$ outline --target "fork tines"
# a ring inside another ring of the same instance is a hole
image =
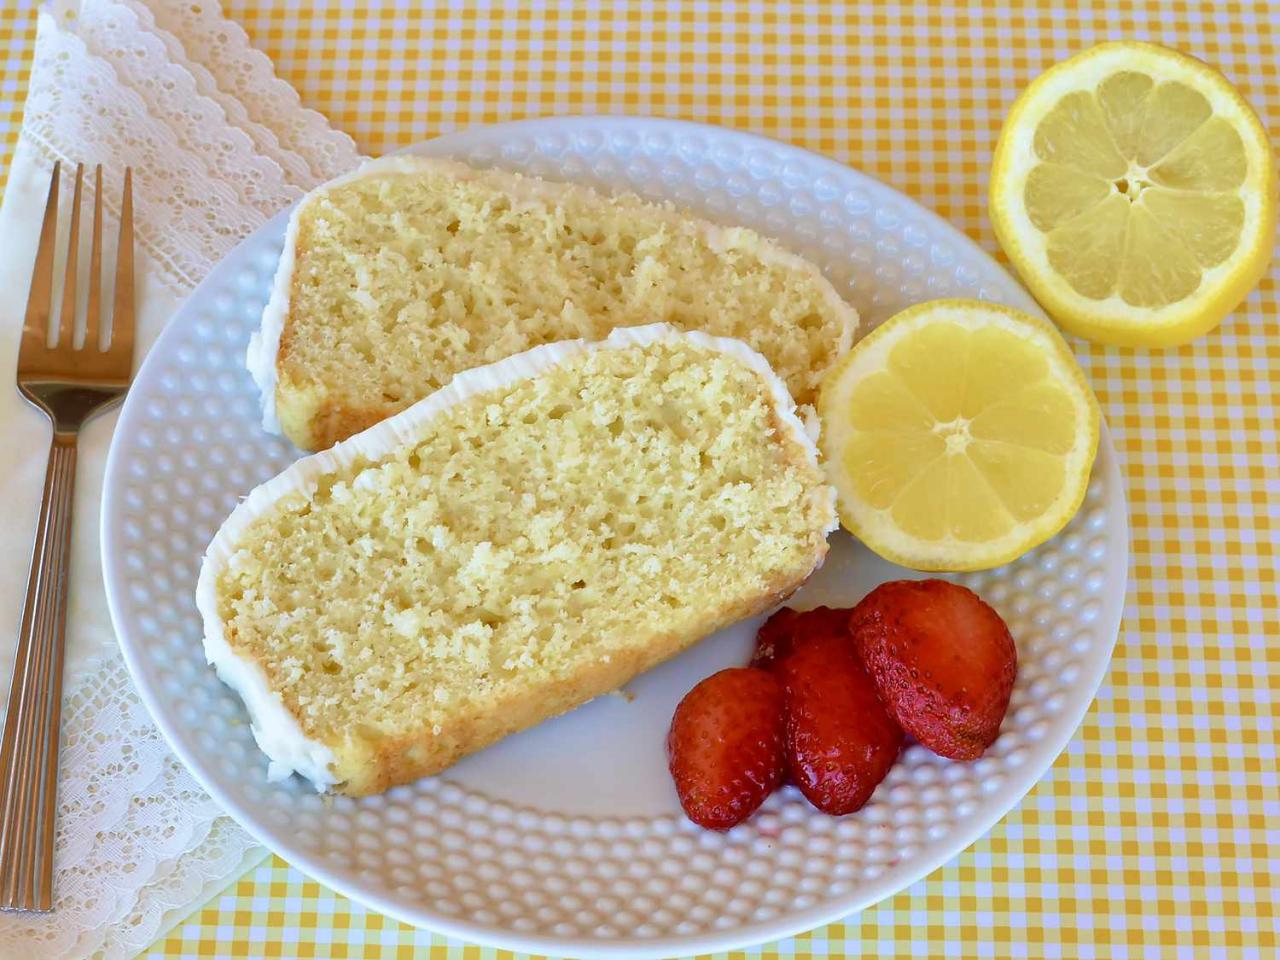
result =
[[[133,250],[132,170],[125,168],[121,204],[111,323],[108,339],[103,343],[102,279],[103,167],[99,164],[94,167],[93,216],[90,238],[90,263],[83,339],[75,336],[75,320],[78,301],[80,222],[85,165],[77,163],[70,215],[61,309],[50,331],[51,310],[55,289],[54,264],[56,248],[60,162],[55,163],[30,289],[22,345],[23,353],[75,349],[99,350],[121,359],[132,357],[134,284]]]

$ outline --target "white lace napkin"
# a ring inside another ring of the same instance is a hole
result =
[[[275,76],[271,64],[212,0],[86,0],[41,12],[23,125],[0,214],[0,321],[0,376],[14,369],[22,313],[49,175],[54,160],[104,164],[110,232],[124,166],[134,168],[137,239],[139,359],[185,295],[236,242],[311,187],[356,166],[360,158],[351,140],[301,104],[294,90]],[[222,814],[170,753],[135,694],[115,643],[106,608],[98,552],[98,516],[103,468],[114,415],[95,421],[82,437],[76,501],[59,805],[55,912],[46,916],[0,913],[0,956],[28,958],[131,957],[263,855],[262,849]],[[9,677],[48,441],[48,425],[11,390],[0,389],[0,447],[8,452],[0,480],[0,542],[9,545],[10,561],[0,567],[0,688]]]

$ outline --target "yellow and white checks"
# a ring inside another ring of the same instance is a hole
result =
[[[1188,347],[1167,352],[1104,348],[1073,340],[1110,422],[1127,479],[1133,538],[1128,604],[1112,671],[1079,734],[1045,780],[988,837],[909,890],[843,923],[734,957],[872,956],[1034,958],[1275,957],[1280,949],[1280,778],[1277,771],[1277,721],[1280,717],[1280,608],[1276,567],[1280,522],[1280,296],[1275,268],[1219,331]],[[991,149],[1005,111],[1023,85],[1048,65],[1103,39],[1134,38],[1163,42],[1213,62],[1238,85],[1271,130],[1280,130],[1280,5],[1172,0],[1043,5],[786,2],[424,4],[420,7],[227,0],[225,7],[303,96],[373,155],[465,125],[560,113],[653,114],[699,120],[762,133],[820,151],[880,178],[935,210],[995,251],[984,199]],[[371,914],[272,858],[148,950],[146,957],[488,957],[495,952],[443,940]],[[0,9],[0,128],[6,161],[16,136],[35,21],[30,7]]]

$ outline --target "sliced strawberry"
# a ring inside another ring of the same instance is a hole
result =
[[[713,830],[727,830],[750,816],[780,783],[784,769],[783,737],[784,729],[782,688],[769,672],[753,668],[733,668],[720,671],[697,684],[677,706],[667,740],[669,766],[683,810],[693,822]]]
[[[996,739],[1009,702],[1016,674],[1016,649],[1010,633],[998,613],[967,588],[933,578],[921,581],[898,581],[881,584],[856,607],[850,624],[855,643],[885,705],[903,728],[929,749],[946,758],[974,760]]]
[[[785,608],[780,609],[768,618],[758,631],[755,650],[750,666],[769,668],[779,659],[786,656],[794,647],[798,637],[811,635],[815,632],[848,634],[848,623],[851,613],[850,609],[835,609],[822,606],[803,612]]]
[[[849,611],[825,611],[823,615],[802,620],[789,652],[777,660],[773,668],[783,685],[787,712],[786,746],[789,776],[814,806],[830,815],[844,815],[862,807],[894,764],[903,743],[903,733],[879,701],[874,683],[861,664],[844,625]]]

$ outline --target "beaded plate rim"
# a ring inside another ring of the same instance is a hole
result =
[[[343,867],[296,842],[287,817],[272,820],[266,810],[219,777],[208,750],[193,741],[190,725],[158,685],[136,601],[128,595],[126,519],[130,514],[126,465],[142,426],[148,392],[135,390],[126,401],[111,446],[104,484],[101,537],[103,565],[110,613],[125,658],[141,697],[176,754],[228,813],[268,847],[331,887],[396,919],[503,949],[556,955],[642,958],[723,951],[792,935],[845,917],[903,889],[961,852],[1008,813],[1051,767],[1082,721],[1108,668],[1122,613],[1128,566],[1127,508],[1117,460],[1104,422],[1091,489],[1104,500],[1100,533],[1105,550],[1098,560],[1106,572],[1100,603],[1090,622],[1093,641],[1057,714],[999,787],[982,798],[975,811],[963,824],[921,844],[910,857],[832,896],[813,898],[806,908],[775,911],[769,918],[643,937],[629,936],[625,930],[590,936],[533,928],[518,929],[496,917],[481,921],[439,911],[424,900],[392,896],[354,862]],[[827,193],[843,191],[873,205],[876,226],[888,231],[906,222],[919,231],[920,247],[931,242],[953,252],[973,291],[1044,316],[1023,289],[968,237],[913,201],[872,178],[813,152],[751,134],[695,123],[654,118],[564,117],[529,120],[467,129],[409,148],[411,152],[493,159],[497,164],[518,166],[541,151],[562,150],[576,138],[617,138],[624,147],[677,150],[691,138],[705,146],[707,158],[745,167],[766,191],[776,179],[784,196],[799,173],[819,171]],[[148,373],[171,359],[183,332],[195,324],[200,304],[233,286],[245,259],[260,254],[265,239],[282,237],[287,210],[251,235],[211,272],[162,332],[134,381],[152,387]],[[365,816],[354,802],[341,798],[316,816],[353,826]],[[692,849],[713,844],[674,817],[664,817],[661,832],[692,837]],[[866,314],[892,312],[874,288],[860,308]],[[615,836],[626,836],[637,817],[609,821]],[[444,780],[426,791],[446,795],[458,789]],[[643,193],[668,196],[675,178]],[[781,216],[815,218],[802,204]],[[787,829],[777,813],[762,814],[776,830]],[[580,819],[569,816],[558,829],[571,834]],[[499,814],[518,824],[524,810]],[[312,810],[311,799],[300,795],[298,805]]]

